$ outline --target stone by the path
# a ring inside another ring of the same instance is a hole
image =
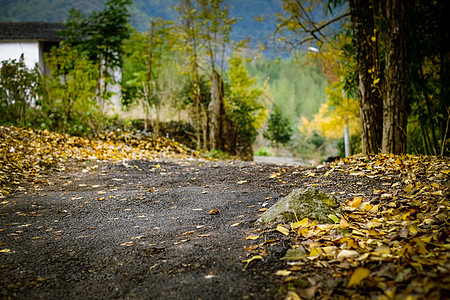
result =
[[[290,194],[279,201],[264,213],[258,220],[258,222],[265,223],[269,223],[275,221],[281,222],[283,221],[294,222],[307,217],[312,220],[316,220],[320,223],[334,223],[327,215],[335,215],[341,213],[339,202],[334,196],[310,187],[307,189],[297,189],[291,192]]]

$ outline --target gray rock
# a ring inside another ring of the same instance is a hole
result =
[[[258,222],[265,223],[276,221],[280,222],[285,221],[295,222],[306,217],[312,220],[316,220],[320,223],[334,223],[327,215],[333,214],[335,215],[341,213],[340,205],[338,201],[334,196],[313,188],[309,188],[307,189],[297,189],[291,192],[290,194],[279,201],[264,213],[258,220]]]

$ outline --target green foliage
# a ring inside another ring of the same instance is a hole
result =
[[[278,147],[279,144],[286,145],[291,139],[292,133],[292,129],[290,126],[289,120],[283,116],[280,110],[275,106],[274,111],[270,114],[266,131],[263,133],[263,137],[271,142],[272,146]]]
[[[446,1],[413,1],[411,12],[411,33],[409,53],[409,74],[410,86],[408,93],[410,104],[410,115],[408,127],[408,142],[407,146],[410,153],[417,153],[432,155],[450,155],[450,130],[448,122],[450,115],[450,65],[449,61],[450,49],[450,35],[448,29],[448,22],[442,12],[450,10],[450,4]]]
[[[198,82],[195,82],[190,79],[185,77],[183,81],[184,83],[179,95],[181,101],[181,105],[183,109],[191,109],[195,106],[196,102],[197,92],[200,91],[199,98],[199,104],[206,110],[210,101],[211,101],[211,96],[210,83],[205,74],[199,77]]]
[[[305,135],[305,134],[294,130],[291,140],[290,147],[303,158],[308,158],[317,159],[327,154],[327,146],[326,139],[319,132],[315,131],[311,132],[309,135]]]
[[[174,38],[172,34],[174,29],[171,21],[166,21],[156,18],[152,20],[149,32],[140,33],[133,29],[129,39],[125,41],[123,46],[124,52],[124,62],[122,72],[122,84],[123,104],[128,105],[133,103],[142,105],[147,114],[151,108],[158,110],[161,105],[168,104],[175,106],[179,106],[178,95],[180,88],[180,77],[176,70],[178,59],[173,50]]]
[[[217,149],[213,149],[208,153],[208,157],[211,158],[223,160],[229,159],[230,157],[230,155],[225,152],[222,151]]]
[[[47,60],[47,64],[51,72],[51,77],[42,76],[41,91],[41,98],[37,103],[41,108],[41,113],[37,121],[42,129],[49,129],[53,131],[58,131],[75,135],[85,135],[89,133],[98,131],[102,126],[103,118],[99,111],[99,107],[95,100],[97,84],[99,75],[97,66],[90,61],[85,53],[81,52],[77,47],[73,48],[68,44],[62,43],[59,48],[54,48]]]
[[[21,126],[28,126],[28,111],[31,105],[37,100],[38,82],[39,74],[36,68],[30,70],[25,66],[23,55],[22,55],[19,60],[2,61],[0,65],[0,124],[9,124]]]
[[[129,37],[129,27],[127,27],[129,16],[127,6],[132,4],[131,0],[109,0],[105,2],[106,8],[97,12],[93,12],[86,18],[80,10],[71,9],[65,25],[68,29],[61,34],[66,37],[69,44],[76,45],[88,54],[89,59],[96,63],[101,62],[107,68],[121,67],[121,57],[123,53],[122,46],[122,41]]]
[[[129,37],[129,27],[127,26],[129,17],[127,6],[131,4],[131,0],[109,0],[105,2],[106,8],[97,12],[93,12],[87,17],[79,10],[72,9],[65,23],[67,30],[60,32],[66,38],[66,42],[86,53],[87,57],[97,66],[99,73],[97,84],[97,100],[100,104],[102,109],[106,100],[112,95],[108,90],[108,84],[115,83],[116,79],[114,75],[115,70],[122,66],[122,57],[123,53],[122,42]]]

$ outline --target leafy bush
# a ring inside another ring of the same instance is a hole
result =
[[[10,60],[1,62],[0,73],[0,123],[21,126],[27,126],[29,121],[28,114],[29,108],[33,106],[37,99],[38,95],[38,82],[39,74],[36,68],[30,70],[25,66],[23,54],[19,60]]]
[[[59,48],[54,48],[47,59],[47,63],[51,73],[50,77],[41,76],[41,99],[37,102],[41,108],[41,114],[38,120],[40,124],[41,129],[48,129],[81,136],[97,133],[103,126],[104,118],[96,101],[97,80],[99,75],[97,66],[90,61],[85,54],[67,44],[61,44]]]

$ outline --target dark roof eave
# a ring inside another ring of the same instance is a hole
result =
[[[58,42],[64,39],[57,33],[65,28],[64,24],[60,23],[34,22],[0,22],[0,41],[7,41],[30,40],[34,40],[50,42]]]

